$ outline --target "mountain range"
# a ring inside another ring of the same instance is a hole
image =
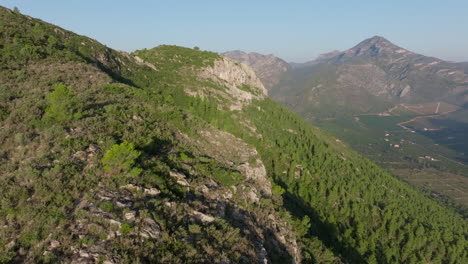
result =
[[[112,49],[92,39],[0,6],[0,263],[369,263],[463,263],[466,259],[466,221],[459,213],[395,178],[333,136],[315,127],[267,96],[268,92],[252,67],[213,52],[167,45],[125,53]],[[268,57],[266,65],[283,65],[280,61]]]
[[[352,48],[342,52],[336,51],[321,55],[317,59],[301,64],[293,64],[276,85],[269,90],[270,96],[276,100],[284,103],[299,113],[314,112],[314,116],[331,117],[340,113],[368,113],[379,112],[401,103],[413,104],[442,101],[459,106],[465,106],[468,102],[468,77],[465,64],[448,62],[438,59],[417,54],[402,48],[379,36],[376,36],[363,41]],[[238,60],[251,65],[256,64],[259,59],[252,58],[251,60]],[[276,69],[277,77],[280,71]]]
[[[353,148],[394,173],[398,177],[410,182],[417,187],[433,193],[434,197],[448,197],[454,203],[466,208],[468,201],[467,160],[465,155],[468,151],[466,112],[468,96],[468,79],[466,63],[455,63],[417,54],[395,45],[383,37],[376,36],[365,40],[345,51],[335,51],[321,55],[317,59],[301,64],[292,64],[288,71],[282,74],[279,82],[269,90],[270,97],[298,113],[303,117],[350,144]]]

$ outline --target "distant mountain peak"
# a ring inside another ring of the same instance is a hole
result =
[[[381,36],[376,35],[372,37],[366,40],[368,40],[374,42],[382,42],[391,43],[390,41],[385,38]]]
[[[357,45],[356,44],[355,48],[357,47],[361,48],[374,46],[377,47],[387,47],[389,46],[398,47],[391,42],[383,37],[379,36],[373,36],[373,37],[366,39],[361,42]]]
[[[398,46],[394,44],[385,38],[380,36],[374,36],[364,40],[352,48],[344,52],[345,56],[350,57],[363,56],[367,56],[374,57],[379,56],[383,54],[390,55],[395,55],[411,53],[409,51]]]
[[[314,60],[303,63],[294,63],[290,64],[295,68],[298,68],[317,65],[315,64],[332,62],[333,63],[342,62],[355,57],[364,57],[391,56],[399,56],[407,54],[411,54],[411,52],[396,45],[391,42],[385,38],[377,35],[366,39],[362,41],[355,46],[349,49],[342,52],[336,50],[326,53],[320,55]]]

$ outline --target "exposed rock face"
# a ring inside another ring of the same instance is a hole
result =
[[[213,67],[206,67],[201,71],[200,76],[204,78],[208,78],[217,82],[220,86],[224,86],[226,89],[225,93],[220,96],[229,98],[231,103],[230,110],[240,110],[245,105],[250,103],[254,99],[264,99],[267,95],[267,91],[260,80],[256,75],[253,69],[246,65],[235,61],[226,57],[222,57],[219,59],[215,60]]]
[[[207,68],[208,73],[212,74],[222,80],[230,83],[237,86],[244,85],[249,85],[255,88],[260,90],[263,95],[267,94],[266,90],[261,82],[257,77],[253,69],[248,66],[244,64],[240,64],[233,60],[225,57],[221,58],[223,59],[216,60],[213,67]]]
[[[263,55],[255,52],[250,53],[246,53],[241,51],[228,51],[221,54],[235,60],[246,64],[252,67],[267,89],[269,89],[278,83],[281,78],[282,74],[288,71],[291,67],[288,63],[277,57],[271,54],[267,55]]]
[[[258,154],[256,149],[246,144],[245,142],[231,134],[223,131],[212,129],[214,130],[209,130],[201,131],[199,140],[195,144],[199,151],[210,157],[215,158],[226,166],[230,167],[242,173],[246,178],[246,183],[252,183],[259,187],[262,195],[271,196],[271,183],[268,179],[265,167]],[[179,138],[184,141],[191,141],[186,135],[180,134]]]
[[[207,215],[197,211],[192,211],[191,214],[192,215],[197,219],[203,222],[208,222],[210,223],[216,220],[215,219],[213,216]]]
[[[157,70],[157,68],[152,64],[144,61],[144,60],[137,56],[134,56],[135,61],[138,63],[138,64],[147,66],[153,69],[153,70]]]

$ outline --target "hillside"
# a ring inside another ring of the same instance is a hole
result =
[[[244,63],[250,66],[255,72],[267,89],[270,89],[278,83],[282,77],[282,75],[288,71],[292,67],[283,60],[271,54],[269,55],[263,55],[255,52],[247,53],[240,51],[229,51],[221,54],[222,55],[230,58],[236,61]]]
[[[250,67],[214,53],[174,46],[164,46],[127,53],[115,51],[91,39],[0,7],[0,130],[0,263],[336,263],[466,263],[466,221],[455,212],[442,206],[391,176],[329,135],[310,125],[266,96],[266,90]]]

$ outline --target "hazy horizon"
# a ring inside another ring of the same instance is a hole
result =
[[[41,2],[30,0],[2,0],[0,4],[9,8],[18,7],[20,12],[95,39],[114,49],[128,51],[168,44],[190,47],[198,46],[202,49],[217,52],[236,50],[266,54],[273,54],[289,62],[303,62],[311,60],[321,54],[336,50],[343,51],[374,35],[382,36],[397,45],[416,53],[455,62],[468,61],[468,36],[461,34],[468,27],[468,18],[464,11],[468,10],[468,2],[455,0],[442,2],[438,1],[394,1],[387,3],[376,3],[372,1],[330,1],[326,3],[311,1],[296,1],[293,5],[278,1],[265,1],[225,3],[213,1],[192,2],[188,1],[169,2],[155,1],[144,1],[131,5],[124,1],[116,1],[104,0],[97,2],[86,1],[68,2],[53,0]]]

